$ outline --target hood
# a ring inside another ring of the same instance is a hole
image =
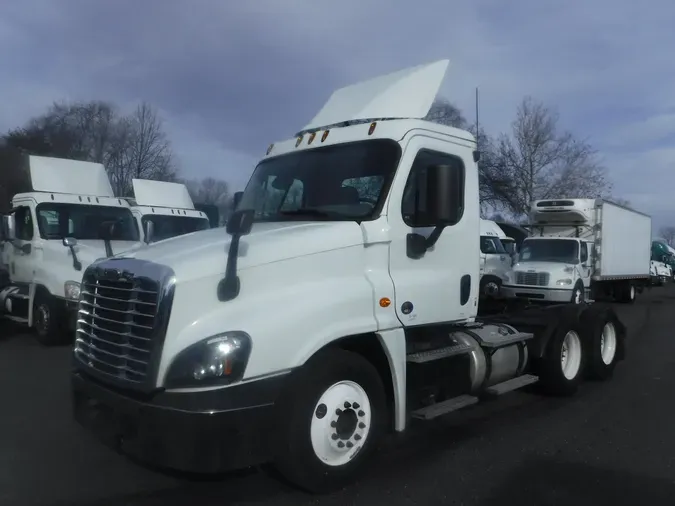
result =
[[[532,270],[536,272],[547,272],[563,270],[568,267],[572,269],[576,266],[570,263],[554,262],[548,262],[529,261],[525,262],[518,262],[513,266],[513,270],[516,271],[526,272]]]
[[[364,240],[360,225],[351,221],[342,222],[278,222],[270,223],[260,222],[254,224],[251,233],[240,239],[238,266],[239,270],[294,258],[363,244]],[[232,236],[226,233],[225,228],[214,228],[182,235],[140,247],[136,247],[116,256],[127,258],[136,258],[170,266],[179,276],[179,271],[189,276],[213,272],[223,273]]]
[[[100,258],[104,258],[106,256],[104,240],[79,240],[75,249],[78,258],[85,267]],[[111,247],[114,255],[121,253],[137,246],[143,243],[124,241],[111,241]],[[66,253],[70,250],[64,246],[59,244],[59,247],[63,249]]]

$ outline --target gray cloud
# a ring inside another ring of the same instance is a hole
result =
[[[334,88],[379,74],[448,56],[453,63],[442,92],[473,117],[473,87],[481,86],[481,121],[494,132],[507,129],[519,99],[527,93],[557,106],[563,126],[591,140],[600,150],[613,175],[618,193],[665,222],[675,206],[668,197],[675,178],[668,144],[675,133],[675,92],[672,87],[675,71],[669,51],[675,41],[675,4],[665,0],[652,0],[648,6],[627,0],[565,1],[520,0],[506,3],[500,0],[391,2],[383,0],[346,0],[330,4],[297,0],[241,2],[189,0],[5,0],[0,7],[0,45],[11,50],[0,52],[0,91],[4,105],[0,128],[16,126],[57,98],[105,98],[125,105],[144,98],[161,108],[186,171],[194,175],[211,174],[229,178],[242,185],[257,157],[269,143],[290,136],[310,119]]]

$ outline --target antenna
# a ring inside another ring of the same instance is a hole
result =
[[[479,150],[479,89],[480,88],[476,87],[475,92],[475,103],[476,125],[476,138],[477,150]]]

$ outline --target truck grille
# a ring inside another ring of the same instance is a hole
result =
[[[166,318],[162,318],[161,306],[163,285],[161,279],[136,274],[132,271],[109,267],[121,265],[116,262],[126,260],[125,266],[144,267],[148,262],[120,259],[113,259],[86,270],[82,280],[74,351],[76,359],[87,365],[88,369],[125,384],[150,384],[154,378],[152,368],[153,354],[161,351],[164,335]]]
[[[535,286],[548,286],[550,277],[550,273],[544,272],[535,273],[523,272],[516,272],[516,284],[520,285]]]

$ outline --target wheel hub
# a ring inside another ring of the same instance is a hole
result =
[[[369,433],[371,420],[370,407],[370,402],[366,393],[358,384],[348,381],[343,381],[328,388],[321,397],[313,414],[311,426],[311,441],[316,456],[324,463],[331,466],[339,466],[348,463],[360,449],[365,442]]]

